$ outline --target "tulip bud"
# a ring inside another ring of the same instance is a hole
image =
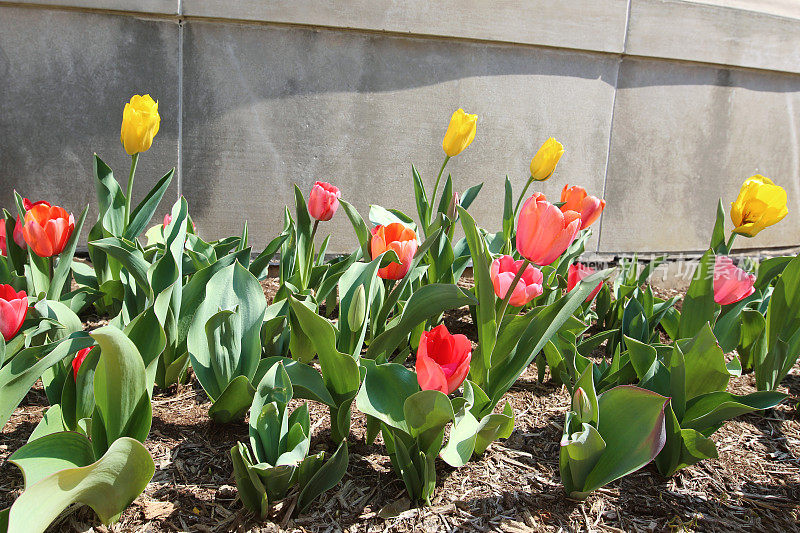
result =
[[[26,292],[22,290],[17,293],[11,285],[2,284],[0,287],[0,334],[6,342],[10,341],[20,330],[27,314],[28,306],[28,301]]]
[[[770,179],[760,175],[756,175],[747,179],[741,187],[738,197],[731,205],[730,217],[735,227],[733,232],[751,238],[765,228],[778,222],[788,214],[786,191],[781,187],[773,183]]]
[[[477,114],[466,114],[463,109],[457,109],[453,114],[442,143],[443,149],[448,157],[456,156],[469,146],[475,137],[477,124]]]
[[[359,285],[350,303],[347,318],[349,327],[351,331],[355,331],[361,328],[366,317],[366,299],[364,285]]]
[[[582,388],[578,387],[574,393],[572,403],[572,410],[577,414],[579,422],[584,423],[589,422],[592,418],[592,407],[588,396]]]
[[[324,221],[330,220],[333,216],[338,208],[341,194],[338,188],[326,182],[316,181],[309,195],[308,207],[309,213],[315,220]]]
[[[88,354],[92,348],[88,347],[77,352],[75,357],[72,362],[73,374],[74,379],[77,383],[77,375],[80,367]]]
[[[460,204],[460,199],[458,193],[454,192],[448,207],[446,215],[450,221],[454,221],[456,217],[457,212],[457,208]]]
[[[750,274],[743,270],[735,266],[730,258],[726,256],[716,256],[715,263],[713,282],[714,299],[717,304],[724,305],[729,305],[739,301],[751,295],[755,292],[754,284],[757,278],[754,274]]]
[[[530,166],[531,178],[536,181],[543,181],[548,179],[554,171],[556,166],[564,152],[562,144],[550,136],[543,144],[532,159]]]
[[[575,287],[582,279],[595,273],[595,270],[589,266],[579,263],[571,264],[568,270],[567,283],[567,292],[572,291]],[[587,297],[585,301],[588,302],[592,300],[602,288],[603,282],[601,281]]]
[[[565,251],[576,237],[580,230],[581,222],[580,215],[573,211],[562,212],[559,208],[548,202],[544,194],[536,193],[523,204],[519,213],[516,239],[517,249],[521,255],[533,263],[540,266],[549,265]]]
[[[146,151],[150,148],[154,137],[159,132],[160,122],[160,116],[158,112],[158,103],[151,98],[149,94],[142,96],[134,94],[129,103],[125,104],[121,129],[121,141],[126,152],[130,155]]]

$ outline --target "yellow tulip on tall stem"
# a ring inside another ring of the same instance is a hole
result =
[[[154,136],[158,133],[160,124],[160,116],[158,112],[158,102],[154,100],[147,94],[143,96],[135,94],[129,102],[125,104],[121,129],[121,141],[125,150],[132,158],[125,203],[124,218],[125,227],[127,227],[130,217],[130,210],[134,176],[140,153],[146,151],[151,147]]]
[[[445,168],[450,158],[459,154],[471,144],[475,137],[477,125],[477,114],[466,114],[463,109],[460,108],[452,114],[449,125],[442,142],[442,146],[446,156],[438,174],[431,199],[432,206],[435,202],[439,184]]]
[[[564,151],[563,145],[552,137],[545,141],[531,160],[530,169],[531,174],[524,187],[520,195],[513,214],[516,215],[528,189],[533,181],[545,181],[552,175]]]

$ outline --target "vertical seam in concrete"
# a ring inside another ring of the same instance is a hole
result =
[[[629,30],[631,7],[632,0],[628,0],[627,4],[625,26],[625,33],[623,39],[622,51],[618,59],[611,106],[611,116],[607,151],[604,174],[602,197],[605,201],[607,187],[609,166],[612,144],[614,122],[616,111],[616,99],[622,62],[627,50],[627,42]],[[598,228],[598,238],[595,253],[600,253],[603,224],[606,218],[604,214],[600,220]]]
[[[178,199],[183,196],[182,186],[183,182],[182,156],[183,118],[183,106],[184,92],[183,87],[184,65],[184,24],[181,18],[182,12],[182,0],[178,0],[178,76],[178,110],[177,155],[178,187]]]

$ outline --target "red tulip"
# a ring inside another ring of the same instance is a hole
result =
[[[74,378],[77,382],[77,376],[79,369],[87,355],[91,351],[92,347],[88,347],[77,352],[75,357],[72,362],[73,372]]]
[[[721,305],[728,305],[739,301],[753,294],[755,290],[754,285],[756,278],[755,274],[750,274],[743,270],[735,266],[730,258],[726,256],[717,256],[715,262],[713,286],[715,302]]]
[[[25,319],[28,308],[28,301],[26,292],[22,290],[17,293],[11,285],[4,285],[0,284],[0,332],[6,342],[12,339],[19,331]]]
[[[20,219],[19,215],[17,215],[16,223],[13,232],[13,239],[16,244],[23,250],[27,248],[27,245],[24,238],[23,230],[23,226]]]
[[[13,232],[13,238],[16,244],[23,249],[27,248],[22,232],[22,226],[19,215],[17,216],[16,223]],[[0,255],[7,256],[6,232],[5,221],[0,217]]]
[[[446,394],[450,394],[458,388],[466,378],[469,371],[472,345],[466,336],[461,334],[451,335],[444,325],[439,325],[431,330],[422,333],[416,360],[417,379],[422,390],[438,390]]]
[[[395,251],[401,263],[393,262],[377,271],[380,278],[393,280],[402,279],[410,269],[411,262],[418,248],[417,238],[414,231],[400,223],[392,223],[385,226],[381,225],[377,226],[372,230],[371,249],[372,257],[375,258],[389,250]]]
[[[543,274],[538,268],[528,265],[515,287],[509,300],[510,306],[521,307],[543,293]],[[522,260],[514,261],[513,257],[508,254],[494,260],[491,266],[490,274],[495,293],[498,298],[505,298],[510,286],[522,265]]]
[[[26,212],[23,233],[25,240],[35,253],[41,257],[48,257],[59,254],[64,248],[75,227],[73,215],[62,208],[57,206],[51,206],[45,202],[34,205]]]
[[[49,207],[52,205],[48,202],[43,200],[34,202],[31,201],[27,198],[23,198],[23,206],[26,211],[37,205],[45,205]]]
[[[338,188],[326,182],[316,181],[311,190],[308,203],[309,214],[315,219],[321,221],[327,221],[332,218],[339,206],[339,199],[341,194]]]
[[[561,255],[573,241],[579,232],[581,223],[580,216],[577,212],[568,210],[563,212],[548,201],[543,193],[535,193],[523,205],[519,215],[516,239],[518,253],[538,266],[548,265]]]
[[[579,213],[581,218],[581,229],[585,229],[597,220],[600,216],[606,204],[605,200],[600,199],[596,197],[588,195],[586,191],[583,187],[577,186],[570,187],[565,185],[561,194],[561,202],[565,202],[561,207],[561,211],[574,211]]]
[[[0,255],[5,256],[7,255],[6,234],[5,223],[4,219],[0,218]]]
[[[584,265],[580,263],[571,264],[568,270],[567,285],[567,292],[571,291],[583,278],[595,273],[595,270],[587,265]],[[601,280],[593,291],[588,296],[585,301],[589,302],[594,298],[601,289],[603,283]]]

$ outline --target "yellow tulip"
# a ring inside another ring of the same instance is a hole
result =
[[[554,171],[556,166],[564,152],[562,144],[550,136],[543,144],[532,159],[530,166],[531,177],[536,181],[543,181],[548,179]]]
[[[130,102],[125,104],[121,129],[121,141],[126,152],[130,155],[146,151],[150,148],[154,137],[159,132],[160,116],[158,112],[158,103],[147,94],[143,96],[135,95],[131,98]]]
[[[734,232],[751,238],[765,228],[777,223],[788,214],[786,191],[781,187],[773,183],[770,179],[760,175],[754,175],[743,183],[736,201],[731,204],[731,219],[735,227]]]
[[[443,149],[448,157],[456,156],[469,146],[475,137],[477,124],[477,114],[467,114],[460,108],[454,112],[442,143]]]

